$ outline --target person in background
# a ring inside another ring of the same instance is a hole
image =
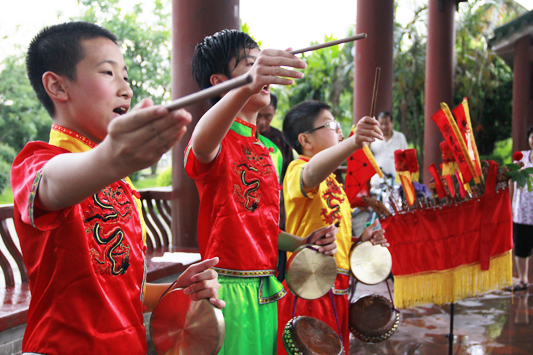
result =
[[[513,227],[513,249],[515,257],[516,268],[518,272],[519,282],[506,289],[509,291],[524,291],[529,289],[528,277],[529,261],[533,248],[533,192],[529,192],[527,187],[517,187],[516,182],[511,182],[510,187],[510,195],[512,199]],[[533,156],[532,152],[533,146],[533,125],[527,129],[527,134],[530,150],[522,151],[522,157],[516,161],[524,163],[524,168],[533,167]]]
[[[271,126],[271,122],[276,113],[278,100],[276,95],[270,92],[270,104],[260,110],[257,116],[257,126],[259,133],[273,142],[280,150],[283,156],[282,171],[280,181],[283,181],[288,166],[293,159],[294,161],[294,155],[292,147],[287,143],[281,131]]]
[[[377,140],[370,144],[370,148],[379,167],[380,167],[384,174],[391,176],[393,183],[396,175],[394,156],[394,152],[399,149],[407,149],[408,147],[406,139],[404,134],[393,129],[393,117],[391,113],[386,111],[383,111],[378,114],[377,118],[379,123],[379,127],[383,134],[385,140]],[[370,182],[372,189],[379,189],[382,180],[378,175],[374,175]]]

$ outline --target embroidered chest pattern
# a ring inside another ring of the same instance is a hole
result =
[[[334,224],[339,228],[342,219],[340,211],[341,205],[344,201],[344,197],[341,189],[339,185],[335,183],[335,182],[331,176],[326,179],[326,184],[327,188],[322,195],[322,199],[326,202],[328,208],[323,208],[321,212],[322,217],[324,222],[329,225]]]
[[[124,190],[120,186],[116,188],[107,187],[92,197],[94,203],[88,206],[89,210],[85,212],[84,219],[85,227],[88,237],[92,237],[96,243],[96,247],[90,249],[91,260],[94,269],[96,273],[113,275],[116,276],[124,274],[130,265],[129,259],[130,249],[130,245],[124,244],[124,232],[120,226],[128,221],[132,219],[132,215],[134,207],[128,199]]]
[[[249,147],[242,145],[243,156],[237,161],[233,163],[232,169],[235,174],[239,175],[240,179],[238,182],[233,185],[233,195],[236,201],[244,207],[248,211],[253,212],[258,208],[261,198],[261,194],[258,190],[261,182],[259,177],[268,178],[273,174],[273,166],[271,165],[268,152],[258,154]]]

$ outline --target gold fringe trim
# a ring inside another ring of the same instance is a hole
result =
[[[394,277],[394,303],[396,307],[402,309],[424,304],[435,304],[440,305],[457,301],[464,298],[480,295],[486,292],[504,288],[512,284],[512,249],[501,254],[491,257],[489,270],[481,271],[479,262],[468,265],[462,265],[453,269],[442,271],[430,272]]]

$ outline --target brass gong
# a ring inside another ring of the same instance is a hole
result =
[[[190,297],[184,294],[182,289],[174,289],[163,296],[152,313],[150,320],[150,333],[155,348],[158,355],[215,355],[221,350],[225,335],[225,326],[222,311],[213,305],[206,299],[191,301]]]
[[[378,284],[387,278],[391,271],[392,265],[392,258],[388,249],[380,245],[374,245],[369,241],[365,241],[354,246],[350,254],[350,268],[352,273],[357,280],[365,284],[370,285]]]
[[[296,249],[287,262],[285,274],[286,282],[291,292],[298,297],[309,300],[320,298],[328,292],[334,285],[337,273],[337,265],[334,257],[318,252],[318,247],[313,245],[306,244]]]

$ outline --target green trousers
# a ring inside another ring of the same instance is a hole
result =
[[[226,307],[222,309],[225,323],[225,340],[219,355],[271,355],[276,354],[277,330],[277,302],[259,303],[259,293],[270,293],[278,291],[281,286],[275,277],[253,278],[229,277],[220,274],[218,279],[221,285],[218,297],[226,302]]]

